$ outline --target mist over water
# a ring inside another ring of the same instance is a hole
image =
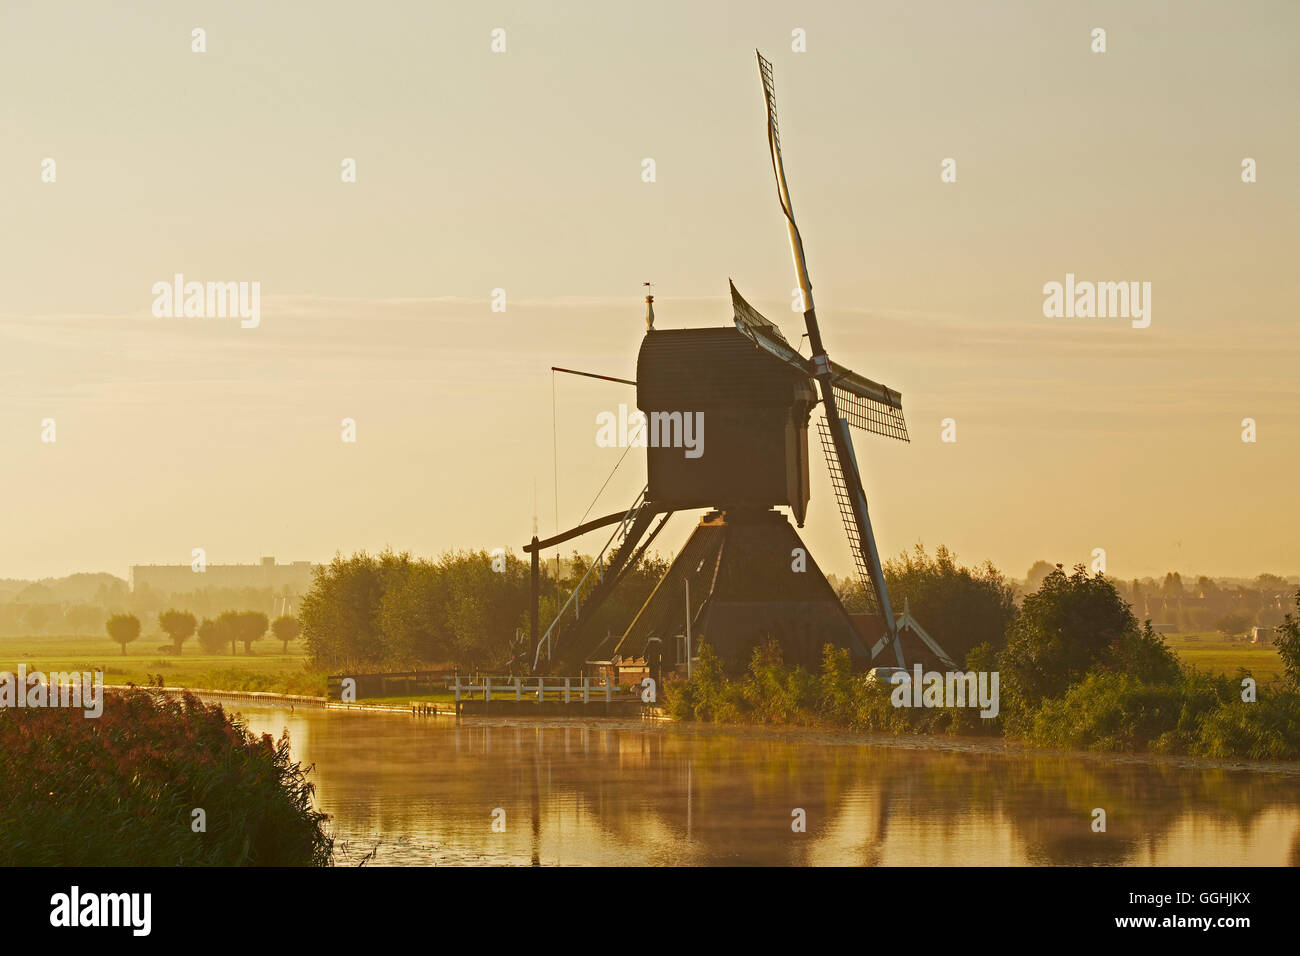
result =
[[[1004,743],[890,738],[614,721],[462,720],[308,709],[295,711],[237,706],[256,733],[289,730],[295,759],[315,764],[316,804],[331,815],[338,864],[355,865],[372,851],[374,865],[1226,865],[1296,865],[1300,858],[1300,769],[1261,770],[1173,761],[1024,752]],[[1107,833],[1092,832],[1092,810],[1106,809]],[[806,811],[807,833],[791,832],[794,810]],[[492,832],[493,810],[505,810],[505,832]]]

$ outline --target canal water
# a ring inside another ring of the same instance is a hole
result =
[[[660,722],[435,718],[304,708],[291,711],[231,704],[257,733],[289,731],[295,758],[314,766],[317,806],[329,814],[339,865],[747,865],[1300,865],[1300,766],[1265,770],[1230,765],[1031,752],[997,742],[883,738],[833,733],[685,726]],[[1106,832],[1092,830],[1096,808],[1106,810]]]

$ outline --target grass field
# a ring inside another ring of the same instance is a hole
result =
[[[1276,648],[1271,644],[1252,644],[1226,641],[1217,633],[1165,635],[1166,642],[1185,665],[1204,672],[1235,676],[1243,668],[1258,680],[1270,680],[1283,676],[1283,666]]]
[[[309,669],[301,641],[291,642],[285,654],[279,641],[265,640],[254,644],[254,653],[211,655],[202,652],[193,640],[180,656],[165,647],[165,638],[141,638],[127,646],[127,654],[105,636],[42,636],[38,637],[0,637],[0,670],[14,670],[23,662],[30,671],[103,671],[105,684],[150,683],[150,677],[161,675],[166,686],[230,690],[260,691],[321,696],[326,695],[326,672]],[[1272,645],[1224,641],[1219,634],[1170,634],[1165,639],[1185,665],[1206,672],[1235,676],[1242,667],[1260,681],[1281,677],[1283,670],[1277,651]],[[404,695],[366,699],[373,702],[405,703],[410,700],[450,701],[451,691],[432,694]]]
[[[237,654],[210,655],[202,652],[194,639],[188,642],[180,656],[165,646],[167,639],[142,637],[127,645],[126,654],[106,636],[43,636],[35,637],[0,637],[0,670],[14,671],[21,662],[30,671],[103,671],[105,684],[150,683],[150,675],[161,675],[166,686],[322,695],[326,692],[325,673],[308,669],[302,642],[289,642],[288,653],[283,653],[281,642],[268,640],[253,643],[253,655]]]

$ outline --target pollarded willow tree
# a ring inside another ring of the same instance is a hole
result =
[[[197,621],[194,615],[187,611],[180,611],[173,608],[158,614],[159,627],[171,638],[173,646],[179,656],[182,652],[183,642],[193,636],[197,627]]]
[[[126,655],[126,645],[139,637],[141,627],[139,619],[133,615],[127,614],[114,614],[107,619],[106,630],[110,638],[121,646],[122,654]]]

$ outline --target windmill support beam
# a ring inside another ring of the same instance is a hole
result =
[[[659,522],[632,555],[630,559],[624,564],[610,583],[610,589],[617,587],[624,577],[635,567],[650,545],[675,512],[670,511],[663,514]]]
[[[647,493],[643,490],[632,509],[613,513],[581,524],[567,531],[540,541],[535,534],[523,550],[532,556],[532,607],[530,615],[531,638],[534,649],[534,669],[536,668],[541,642],[546,641],[549,650],[550,634],[568,607],[568,602],[561,606],[554,621],[544,636],[539,633],[540,569],[539,555],[543,550],[581,536],[591,531],[620,522],[625,523],[606,544],[606,550],[615,536],[624,531],[626,536],[607,567],[601,565],[604,549],[570,597],[578,613],[578,594],[586,577],[599,568],[602,581],[593,591],[599,604],[611,588],[606,586],[605,575],[612,574],[609,585],[616,583],[626,569],[627,558],[634,550],[655,515],[672,513],[672,506],[654,504],[644,500]],[[662,529],[664,521],[652,533],[651,539]],[[595,607],[588,605],[588,617]]]
[[[584,523],[569,530],[540,541],[535,537],[523,550],[527,553],[534,553],[551,547],[622,520],[626,516],[626,511],[619,511]]]
[[[539,552],[590,532],[622,520],[626,517],[626,511],[619,511],[584,523],[566,531],[546,539],[539,540],[535,535],[529,544],[523,546],[523,552],[535,555]],[[656,507],[652,505],[645,508],[645,513],[649,515],[671,512],[667,507]]]
[[[655,510],[646,508],[638,513],[627,530],[626,536],[604,570],[601,581],[590,590],[585,606],[585,618],[575,606],[577,624],[592,617],[611,594],[633,563],[628,557],[634,554],[638,559],[641,553],[637,548],[655,514]],[[571,652],[567,651],[559,657],[571,664],[581,665],[581,660],[567,660]]]

